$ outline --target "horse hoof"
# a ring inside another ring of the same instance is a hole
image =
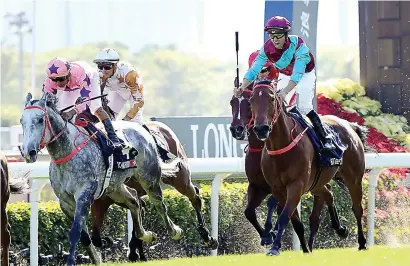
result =
[[[337,228],[337,233],[340,238],[344,239],[348,237],[349,233],[349,231],[346,226],[341,226],[338,230]]]
[[[103,249],[110,248],[113,246],[114,242],[115,241],[111,240],[113,239],[107,236],[106,236],[102,238],[102,247]]]
[[[213,250],[217,249],[219,245],[218,240],[213,237],[210,237],[209,240],[210,241],[204,244],[208,247],[209,247],[209,249]]]
[[[138,254],[138,252],[137,254],[134,250],[133,252],[130,252],[128,256],[129,261],[132,262],[136,262],[140,260],[140,258]]]
[[[179,226],[175,226],[174,231],[176,233],[172,236],[170,237],[174,240],[178,240],[181,239],[183,235],[183,231]]]
[[[262,237],[261,240],[261,246],[265,246],[272,245],[273,243],[273,241],[271,237]]]
[[[362,246],[359,246],[358,250],[361,251],[367,250],[368,249],[366,245]]]
[[[268,251],[267,256],[279,256],[280,254],[279,250],[275,248],[272,248]]]
[[[144,235],[140,238],[138,238],[145,242],[150,243],[152,243],[156,241],[157,237],[157,236],[154,232],[148,231],[146,231]]]

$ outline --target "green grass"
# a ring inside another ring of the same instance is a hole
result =
[[[147,266],[236,266],[263,266],[268,265],[301,266],[383,266],[399,266],[410,265],[410,246],[396,248],[381,246],[374,246],[368,250],[359,252],[356,248],[346,249],[331,249],[315,250],[311,255],[305,255],[300,252],[287,251],[283,252],[277,257],[269,257],[264,254],[235,255],[212,257],[203,257],[187,258],[163,260],[151,261],[142,265]],[[105,265],[120,266],[135,265],[137,264],[103,264]]]

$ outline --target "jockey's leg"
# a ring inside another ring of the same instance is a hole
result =
[[[335,147],[331,141],[331,137],[327,135],[325,131],[321,120],[319,116],[316,112],[315,110],[311,110],[307,115],[307,117],[311,120],[314,127],[314,129],[317,134],[319,138],[323,144],[325,150],[331,150],[335,148]]]
[[[103,123],[109,139],[111,140],[113,147],[115,150],[120,151],[122,150],[122,145],[117,135],[116,134],[110,119],[108,115],[104,110],[102,107],[99,107],[95,113],[96,115],[102,123]]]
[[[325,150],[331,150],[335,148],[331,142],[331,138],[327,135],[325,130],[324,130],[322,122],[319,116],[313,108],[313,101],[315,93],[315,86],[316,78],[314,70],[309,73],[305,73],[300,81],[297,86],[297,91],[299,95],[299,99],[298,106],[301,113],[306,115],[311,121],[313,125],[315,131],[323,145]]]

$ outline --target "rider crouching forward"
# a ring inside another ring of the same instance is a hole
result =
[[[65,59],[61,58],[54,58],[47,64],[46,72],[48,77],[45,81],[43,87],[43,92],[47,92],[55,94],[58,99],[58,109],[60,110],[64,108],[75,104],[79,96],[86,100],[100,95],[99,80],[99,76],[97,71],[85,62],[81,61],[69,62]],[[101,100],[102,99],[98,98],[93,100],[85,102],[73,109],[62,113],[61,116],[67,120],[71,120],[75,114],[89,116],[89,112],[94,115],[103,123],[108,136],[116,150],[121,150],[122,146],[115,132],[109,117],[102,107]]]
[[[276,16],[269,19],[265,25],[265,31],[270,37],[261,48],[252,66],[245,75],[242,84],[235,92],[235,97],[240,97],[244,89],[255,80],[267,61],[274,63],[275,68],[279,70],[277,89],[282,98],[285,102],[289,103],[289,99],[291,99],[296,90],[299,95],[299,102],[298,107],[301,113],[306,115],[311,120],[315,130],[323,144],[325,150],[331,150],[335,148],[325,131],[319,116],[313,108],[313,103],[316,78],[314,57],[301,37],[294,35],[289,35],[291,28],[291,23],[285,18],[280,16]]]
[[[144,103],[143,92],[144,88],[143,79],[140,73],[136,70],[134,66],[127,62],[121,61],[119,55],[114,48],[106,48],[98,52],[98,53],[93,62],[96,63],[100,73],[101,81],[101,90],[107,92],[108,107],[116,119],[127,101],[129,101],[131,108],[122,120],[137,122],[142,125],[144,124],[142,117]]]

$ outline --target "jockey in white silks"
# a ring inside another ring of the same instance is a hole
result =
[[[142,125],[144,124],[142,117],[144,102],[144,87],[142,75],[138,72],[134,66],[129,63],[124,61],[120,61],[120,57],[117,51],[111,48],[106,48],[100,51],[99,51],[93,62],[98,66],[101,83],[101,88],[103,93],[107,93],[108,106],[116,120],[120,112],[128,101],[131,107],[127,114],[122,119],[126,121],[130,121],[137,122]]]

